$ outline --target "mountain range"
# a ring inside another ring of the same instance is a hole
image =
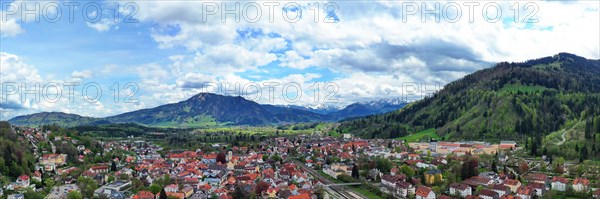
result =
[[[407,103],[398,99],[389,99],[365,102],[355,103],[341,109],[333,106],[322,106],[315,108],[291,105],[284,106],[278,105],[259,104],[241,97],[226,96],[209,93],[200,93],[190,98],[177,103],[167,104],[152,108],[138,110],[104,118],[96,118],[58,112],[45,112],[15,117],[8,121],[12,124],[17,125],[36,126],[48,124],[55,124],[67,127],[115,123],[134,123],[151,126],[180,127],[204,127],[222,125],[262,125],[305,122],[328,121],[336,121],[349,118],[383,113],[401,108]]]

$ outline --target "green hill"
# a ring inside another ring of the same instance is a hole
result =
[[[436,129],[436,133],[451,140],[463,140],[461,139],[496,141],[509,139],[521,142],[530,137],[532,143],[540,145],[544,136],[562,129],[569,123],[575,121],[584,121],[589,127],[585,134],[585,138],[595,138],[600,132],[600,60],[592,60],[566,53],[561,53],[554,56],[541,58],[520,63],[498,63],[493,67],[475,72],[449,84],[432,96],[413,103],[397,111],[385,114],[360,118],[343,122],[337,129],[341,132],[349,132],[364,137],[395,138],[432,128]]]

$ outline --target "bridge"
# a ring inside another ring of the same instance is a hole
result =
[[[322,182],[325,189],[331,194],[332,198],[347,199],[364,199],[369,198],[353,190],[343,186],[344,185],[360,185],[360,183],[340,183],[336,184],[327,178],[322,176],[317,172],[311,168],[308,167],[304,164],[294,159],[288,159],[301,167],[310,174],[318,179]]]

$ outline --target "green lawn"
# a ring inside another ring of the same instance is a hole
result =
[[[396,138],[398,140],[405,140],[410,143],[411,142],[417,142],[426,140],[430,138],[436,139],[437,140],[441,140],[442,138],[441,136],[437,135],[435,129],[433,128],[432,128],[416,133],[407,136]]]
[[[367,190],[363,188],[354,186],[351,186],[351,189],[362,194],[370,199],[383,199],[383,198],[379,196],[374,193]]]
[[[341,134],[335,131],[330,131],[329,134],[329,136],[337,138],[337,137],[341,137]]]

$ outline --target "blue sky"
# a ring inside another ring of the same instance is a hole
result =
[[[0,119],[4,120],[19,115],[45,111],[60,111],[90,116],[101,117],[183,100],[199,92],[210,91],[230,95],[251,94],[250,98],[261,103],[315,106],[323,105],[342,106],[359,101],[396,97],[419,99],[424,93],[408,92],[404,85],[411,84],[444,85],[465,75],[500,61],[520,61],[567,52],[594,59],[600,58],[599,2],[589,1],[564,3],[543,1],[517,2],[502,1],[494,5],[477,1],[438,2],[438,14],[421,15],[423,10],[435,8],[437,2],[362,1],[317,2],[316,6],[304,1],[279,3],[270,14],[268,5],[276,5],[275,1],[246,2],[184,1],[78,1],[72,23],[67,17],[68,1],[2,1],[0,31],[2,98]],[[39,93],[48,83],[78,82],[80,86],[76,87],[74,100],[69,100],[64,86],[59,101],[46,100],[41,94],[39,103],[31,94],[23,97],[22,88],[14,93],[9,87],[14,83],[32,86],[35,81],[40,83]],[[83,86],[94,81],[102,90],[101,99],[88,101],[83,98]],[[41,8],[26,20],[21,16],[24,6],[35,6],[37,2]],[[61,8],[62,17],[53,24],[43,18],[57,16],[52,10],[54,5]],[[222,16],[224,7],[232,8],[239,2],[239,9],[233,14]],[[213,83],[224,90],[214,91],[204,83]],[[468,13],[467,4],[475,4],[474,13]],[[96,12],[90,4],[101,5],[102,12]],[[274,95],[269,97],[268,85],[274,85]],[[135,101],[124,103],[124,98],[131,94]],[[115,103],[114,92],[119,84],[119,98]],[[41,16],[39,23],[31,19],[33,15]],[[256,6],[261,8],[261,15],[257,15]],[[85,20],[95,18],[102,13],[97,21]],[[115,20],[115,10],[120,15]],[[535,20],[531,24],[524,20]]]

